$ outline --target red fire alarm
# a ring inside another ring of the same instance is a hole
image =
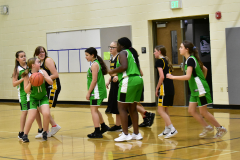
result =
[[[217,11],[215,15],[217,17],[215,18],[219,20],[220,18],[221,20],[221,12],[219,11]]]

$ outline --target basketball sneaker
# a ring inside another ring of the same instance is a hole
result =
[[[40,139],[43,131],[43,127],[42,129],[38,129],[38,134],[34,137],[37,138],[40,136]]]
[[[155,115],[155,113],[147,112],[146,114],[146,118],[148,118],[149,122],[149,127],[151,127],[154,121]]]
[[[23,139],[22,138],[24,134],[24,132],[19,132],[18,137],[19,139]]]
[[[128,141],[132,139],[132,136],[130,134],[126,135],[122,132],[123,133],[119,134],[119,137],[114,139],[114,141],[119,142]]]
[[[45,130],[42,134],[42,138],[45,140],[47,140],[48,134]]]
[[[43,131],[42,133],[39,134],[34,137],[37,139],[43,138],[42,135]],[[52,136],[50,131],[49,133],[48,131],[47,136],[49,138]]]
[[[103,125],[105,126],[101,127],[101,131],[100,129],[101,134],[102,134],[109,130],[109,127],[107,125]]]
[[[119,126],[115,125],[108,130],[109,131],[122,131],[122,129],[121,125]]]
[[[222,126],[215,128],[217,129],[217,133],[216,134],[213,138],[222,138],[227,132],[226,128],[225,128]]]
[[[171,130],[169,128],[165,127],[164,131],[158,135],[159,137],[162,136],[166,136]]]
[[[214,130],[212,126],[210,125],[206,127],[205,127],[202,132],[202,133],[199,134],[200,139],[201,138],[206,137],[208,133],[212,133]]]
[[[103,138],[102,134],[100,133],[102,132],[98,133],[94,132],[92,133],[87,135],[89,139],[90,138]]]
[[[24,143],[29,142],[28,135],[24,134],[22,137],[23,144]]]
[[[143,138],[141,134],[142,133],[138,133],[137,135],[133,133],[132,132],[132,136],[131,134],[133,140],[142,140]]]
[[[51,128],[51,136],[55,135],[61,128],[59,125],[55,125],[57,126]]]
[[[168,138],[172,137],[178,133],[178,132],[173,126],[173,130],[172,128],[171,131],[163,138]]]
[[[143,121],[140,125],[139,123],[139,127],[150,127],[150,121],[146,116],[144,119],[143,117]]]

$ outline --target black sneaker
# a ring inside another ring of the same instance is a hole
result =
[[[18,137],[19,139],[23,139],[22,138],[24,134],[24,132],[19,132]]]
[[[132,126],[132,121],[130,115],[128,115],[128,128],[129,130]]]
[[[140,127],[150,127],[150,120],[146,117],[142,119],[145,120],[138,126]]]
[[[29,142],[28,135],[24,134],[22,137],[22,140],[25,144],[25,142]]]
[[[102,134],[100,133],[93,132],[93,133],[87,135],[89,139],[90,138],[103,138]]]
[[[150,123],[149,127],[151,127],[154,121],[155,115],[155,113],[147,112],[146,114],[146,118],[148,118]]]
[[[109,130],[110,129],[106,124],[103,128],[102,126],[100,131],[101,133],[102,134]]]
[[[122,129],[121,125],[119,126],[115,125],[108,130],[109,131],[122,131]]]
[[[42,134],[42,138],[45,140],[47,140],[47,135],[48,135],[46,131],[45,130]]]

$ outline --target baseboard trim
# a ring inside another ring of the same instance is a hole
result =
[[[212,108],[217,109],[240,109],[240,105],[224,105],[218,104],[214,104],[213,103]]]
[[[57,104],[68,104],[83,105],[90,105],[90,102],[88,101],[58,101]],[[15,103],[19,103],[19,100],[15,99],[0,99],[0,102],[6,102]],[[141,103],[144,107],[154,107],[157,105],[154,103],[143,103],[145,102]],[[106,105],[109,103],[107,102],[102,102],[102,105]]]

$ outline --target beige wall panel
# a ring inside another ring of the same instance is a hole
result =
[[[16,88],[13,88],[10,80],[14,65],[14,56],[16,51],[23,50],[26,52],[28,58],[32,57],[35,48],[40,45],[46,47],[46,33],[51,32],[67,31],[74,30],[89,29],[130,25],[132,26],[132,35],[133,45],[141,56],[139,56],[142,69],[144,71],[145,93],[145,102],[154,102],[155,98],[154,94],[155,90],[153,49],[152,32],[152,24],[151,20],[158,19],[162,19],[200,15],[209,15],[210,20],[211,48],[212,68],[214,104],[228,104],[228,98],[226,90],[227,82],[227,78],[221,75],[227,75],[226,62],[225,28],[230,27],[240,27],[240,15],[239,10],[240,4],[240,0],[216,0],[212,1],[206,0],[201,1],[193,0],[183,0],[183,9],[175,10],[169,10],[169,0],[113,0],[60,0],[43,0],[39,1],[35,0],[24,0],[20,1],[0,0],[0,5],[6,4],[10,6],[10,14],[7,16],[0,15],[0,74],[2,74],[0,87],[3,88],[0,92],[0,99],[17,99],[17,95]],[[60,77],[62,85],[62,90],[59,96],[59,100],[80,101],[85,101],[85,94],[87,90],[86,85],[86,73],[62,74],[61,72]],[[215,20],[215,11],[222,11],[222,20]],[[147,53],[141,55],[141,47],[146,47]],[[223,92],[219,89],[222,85],[224,87]]]

